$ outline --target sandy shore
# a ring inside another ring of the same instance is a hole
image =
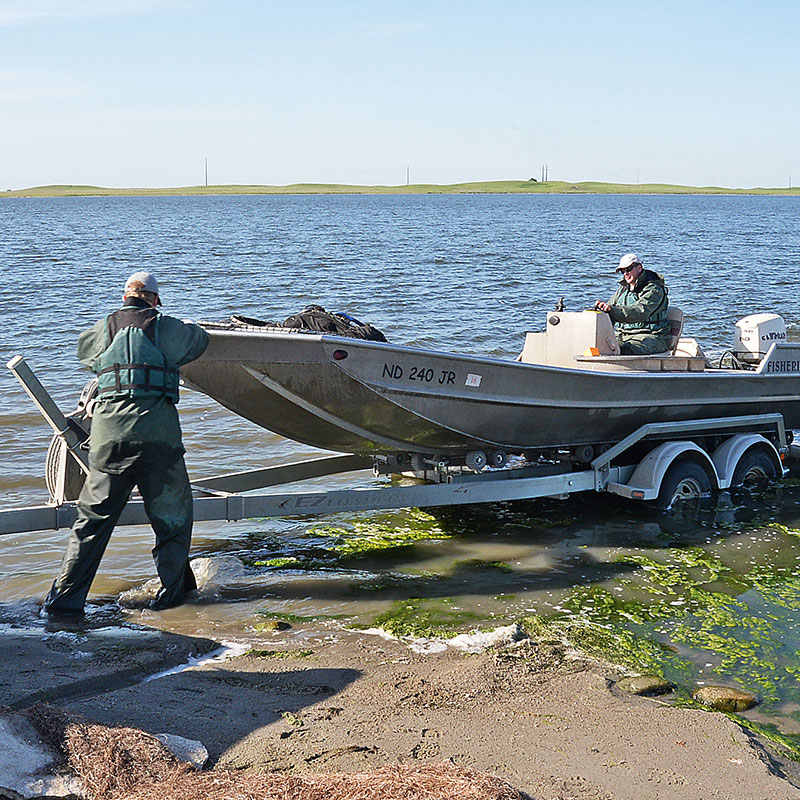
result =
[[[172,733],[201,741],[209,751],[212,766],[259,771],[359,771],[395,763],[453,762],[500,776],[538,800],[601,798],[619,800],[786,800],[800,797],[800,772],[722,714],[673,707],[660,701],[624,695],[615,688],[617,672],[567,656],[558,644],[527,642],[498,651],[468,654],[451,650],[421,656],[402,643],[373,635],[329,630],[277,632],[252,641],[252,652],[143,682],[143,678],[219,647],[216,641],[151,630],[23,628],[3,624],[4,668],[1,680],[4,703],[18,709],[42,699],[105,724],[137,727],[152,733]]]

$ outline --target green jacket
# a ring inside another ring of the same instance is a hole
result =
[[[175,401],[167,396],[130,397],[128,393],[118,395],[112,392],[99,396],[94,408],[91,430],[89,456],[90,466],[106,473],[120,473],[141,459],[152,466],[169,465],[185,454]],[[171,363],[181,366],[199,357],[206,349],[209,335],[199,325],[183,322],[170,316],[160,315],[159,347]],[[78,357],[81,363],[91,368],[106,348],[106,317],[79,335],[78,343]],[[126,300],[126,305],[137,305],[142,302],[133,298]]]
[[[623,278],[609,303],[611,307],[609,314],[618,331],[627,334],[648,334],[661,335],[670,333],[670,324],[667,316],[668,302],[668,292],[663,276],[649,270],[644,270],[631,288]]]

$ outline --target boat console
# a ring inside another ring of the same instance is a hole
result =
[[[605,371],[682,371],[699,372],[706,368],[706,359],[695,339],[680,337],[683,315],[679,309],[670,307],[672,329],[673,349],[667,352],[649,355],[622,355],[612,323],[607,314],[593,310],[578,312],[553,311],[548,314],[546,328],[543,332],[527,332],[524,348],[517,360],[524,363]]]

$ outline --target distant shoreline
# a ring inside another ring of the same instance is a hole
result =
[[[394,186],[302,183],[285,185],[223,185],[164,188],[112,188],[84,185],[50,185],[0,192],[0,198],[29,197],[155,196],[212,196],[239,195],[378,194],[615,194],[638,195],[751,195],[800,196],[800,187],[786,188],[730,188],[711,186],[702,187],[666,184],[628,184],[593,182],[543,182],[528,180],[514,181],[471,182],[452,184],[419,184]]]

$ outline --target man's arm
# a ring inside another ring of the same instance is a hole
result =
[[[612,306],[616,304],[622,292],[622,287],[618,287],[608,302],[597,300],[595,302],[595,309],[606,313],[610,313]]]
[[[179,367],[200,357],[207,348],[209,339],[208,334],[203,328],[194,323],[186,323],[172,317],[164,317],[160,320],[163,327],[160,338],[160,345],[165,352]]]
[[[106,348],[105,338],[106,334],[105,326],[106,320],[100,320],[91,328],[82,332],[78,338],[77,352],[80,363],[91,369],[95,361]]]
[[[609,314],[613,322],[628,323],[649,322],[656,311],[665,303],[665,292],[663,287],[657,283],[648,283],[639,295],[637,302],[631,305],[623,305],[611,304]]]

